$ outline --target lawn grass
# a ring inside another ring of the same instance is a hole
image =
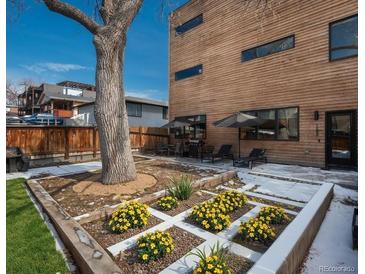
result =
[[[7,273],[21,274],[25,273],[29,274],[36,273],[48,274],[49,273],[69,273],[61,253],[56,250],[55,246],[55,242],[47,226],[40,216],[26,192],[24,184],[25,179],[16,179],[12,180],[8,180],[6,184],[6,238],[7,242],[6,247],[6,263]]]

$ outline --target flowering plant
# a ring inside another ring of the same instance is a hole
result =
[[[178,204],[177,199],[171,196],[168,196],[160,198],[157,202],[158,207],[162,210],[167,211],[177,207]]]
[[[237,209],[242,207],[246,204],[248,200],[246,196],[244,194],[240,193],[237,191],[226,191],[221,193],[214,198],[214,202],[218,203],[225,207],[227,211],[228,212],[232,212]]]
[[[266,206],[268,207],[263,207],[261,208],[258,216],[259,216],[259,219],[269,224],[280,224],[287,223],[290,219],[285,212],[285,210],[283,208],[274,206]]]
[[[262,242],[266,244],[274,239],[275,235],[275,230],[269,226],[266,222],[263,221],[258,218],[251,218],[246,222],[241,224],[239,228],[239,234],[242,238],[242,239],[250,241],[257,241]]]
[[[148,218],[152,215],[148,210],[148,206],[140,203],[136,201],[132,201],[128,203],[117,208],[112,214],[108,224],[110,228],[113,232],[117,232],[121,233],[126,231],[131,228],[142,227],[148,223]]]
[[[191,219],[202,226],[204,228],[208,230],[216,231],[220,231],[229,226],[230,222],[230,216],[226,214],[227,210],[223,204],[212,201],[207,201],[193,207],[190,216]]]
[[[200,260],[198,266],[194,269],[193,274],[206,273],[229,274],[231,273],[226,263],[226,251],[223,247],[219,245],[218,241],[217,244],[212,247],[211,250],[209,257],[206,253],[205,250],[202,251],[198,249],[195,253],[191,253],[188,255],[193,255],[197,256]]]
[[[148,233],[146,235],[139,237],[137,241],[138,249],[138,255],[140,260],[145,263],[163,257],[167,254],[172,252],[174,250],[173,239],[168,232],[154,231],[156,232]]]

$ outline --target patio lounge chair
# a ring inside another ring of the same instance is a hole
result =
[[[226,144],[222,145],[217,153],[213,153],[215,152],[213,150],[209,151],[203,152],[201,156],[201,162],[203,162],[205,160],[209,160],[213,163],[217,160],[222,160],[226,158],[228,158],[233,159],[233,155],[231,152],[232,145],[231,145]]]
[[[264,149],[254,148],[250,153],[248,157],[245,157],[241,156],[237,159],[234,159],[233,162],[233,166],[238,167],[247,166],[251,169],[254,162],[261,161],[267,163],[267,156],[266,158],[265,153],[266,152]]]

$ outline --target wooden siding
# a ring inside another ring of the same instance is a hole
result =
[[[207,114],[207,144],[219,145],[225,143],[232,143],[237,154],[237,129],[217,128],[211,124],[215,121],[221,119],[235,112],[245,110],[299,106],[300,141],[245,140],[241,142],[241,153],[247,154],[254,147],[261,147],[267,149],[269,161],[317,166],[325,166],[325,111],[357,109],[357,57],[329,62],[329,23],[352,15],[357,14],[357,0],[324,0],[320,1],[308,0],[291,0],[277,1],[263,15],[254,9],[255,5],[248,7],[238,0],[192,0],[170,16],[170,78],[169,107],[170,119],[179,116],[202,114]],[[241,51],[281,38],[295,34],[295,48],[245,62],[241,62]],[[175,34],[174,27],[203,12],[204,23],[179,36]],[[174,79],[174,72],[203,63],[203,74],[178,81]],[[319,120],[314,122],[313,115],[314,111],[319,111]]]
[[[6,132],[6,143],[7,147],[20,147],[29,155],[41,155],[64,154],[67,159],[70,153],[93,152],[96,156],[96,152],[100,150],[99,136],[96,128],[92,127],[70,127],[48,126],[8,126]],[[154,149],[159,143],[163,143],[167,144],[169,140],[168,129],[158,128],[130,127],[130,137],[132,149]]]

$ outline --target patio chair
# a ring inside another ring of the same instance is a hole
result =
[[[201,162],[205,161],[203,160],[208,160],[212,162],[213,163],[217,160],[222,160],[226,158],[233,159],[233,155],[231,152],[232,145],[225,144],[223,145],[222,145],[217,153],[214,153],[214,150],[205,152],[204,151],[201,155]]]
[[[189,146],[189,157],[191,157],[195,158],[199,157],[199,143],[190,143]]]
[[[169,149],[168,144],[160,143],[158,143],[156,148],[155,153],[159,155],[165,154],[169,154]]]
[[[173,152],[175,157],[178,156],[182,156],[183,154],[183,145],[180,141],[179,143],[177,143],[176,142],[175,147]]]
[[[253,163],[256,162],[262,161],[266,163],[267,163],[267,158],[265,155],[266,150],[265,149],[253,148],[248,157],[239,156],[238,159],[234,159],[233,162],[233,166],[238,167],[248,166],[251,170],[252,169]]]

